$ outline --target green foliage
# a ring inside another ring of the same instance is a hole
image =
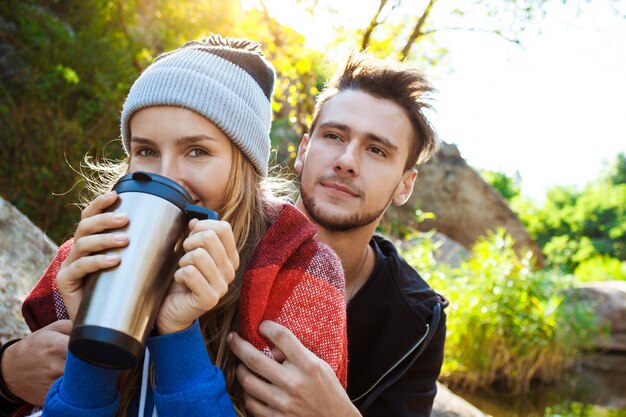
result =
[[[417,225],[428,220],[435,219],[435,214],[431,212],[425,212],[417,208],[414,213],[414,222],[409,224],[400,220],[396,215],[392,215],[390,211],[387,211],[381,222],[377,227],[376,232],[377,233],[387,236],[392,236],[401,240],[413,238]]]
[[[606,179],[611,183],[615,185],[626,184],[626,155],[623,153],[619,153],[616,158],[614,162],[608,169],[606,175]]]
[[[560,404],[554,405],[546,408],[544,412],[544,417],[622,417],[626,417],[626,410],[610,409],[592,404],[577,402],[567,402]]]
[[[514,197],[519,196],[521,192],[521,187],[519,183],[515,181],[515,179],[501,172],[485,170],[480,171],[480,176],[498,192],[505,200],[510,201]]]
[[[626,261],[624,261],[604,255],[596,255],[581,262],[575,269],[574,273],[578,279],[582,282],[618,280],[626,281]]]
[[[313,99],[325,79],[321,53],[304,49],[302,36],[256,11],[243,14],[239,1],[201,0],[171,0],[114,2],[98,0],[52,2],[40,0],[10,1],[0,3],[0,46],[4,54],[0,66],[0,159],[0,195],[12,203],[58,243],[70,236],[79,218],[79,210],[71,205],[79,201],[80,177],[75,171],[87,153],[104,154],[114,159],[122,158],[123,152],[116,140],[119,136],[119,112],[130,85],[147,65],[162,52],[215,32],[226,36],[249,37],[261,41],[278,74],[274,108],[277,119],[285,119],[283,125],[278,124],[272,133],[275,149],[279,150],[279,163],[292,160],[295,155],[295,143],[306,129],[313,109]]]
[[[104,3],[60,2],[10,1],[1,6],[2,17],[7,23],[8,40],[5,45],[9,51],[7,68],[1,67],[0,95],[6,107],[0,114],[0,123],[4,126],[0,133],[0,160],[6,161],[0,165],[0,189],[2,196],[14,204],[56,241],[62,241],[73,230],[79,214],[79,210],[68,206],[78,200],[76,184],[78,180],[77,175],[67,166],[68,162],[75,166],[92,147],[100,147],[117,136],[117,121],[122,97],[136,71],[132,68],[127,44],[121,44],[119,48],[109,48],[118,38],[116,18],[106,21],[100,13],[105,7]]]
[[[442,376],[446,382],[468,389],[487,388],[497,383],[515,392],[524,392],[534,380],[546,382],[553,381],[587,344],[596,331],[595,318],[590,305],[572,299],[569,295],[574,286],[574,277],[553,272],[531,270],[530,255],[520,258],[513,249],[513,240],[501,230],[478,241],[471,252],[471,256],[457,268],[452,269],[436,263],[432,256],[433,246],[427,235],[404,254],[408,262],[414,266],[432,286],[449,298],[451,304],[448,310],[448,335],[446,345],[446,354]]]
[[[626,260],[626,183],[622,182],[625,161],[624,154],[619,154],[615,165],[605,178],[601,178],[589,184],[581,191],[567,187],[554,187],[547,194],[545,203],[540,207],[535,207],[532,203],[515,198],[511,204],[531,235],[543,249],[548,265],[555,266],[568,273],[572,273],[580,263],[597,255],[605,255],[622,261]]]
[[[278,23],[270,18],[267,11],[250,10],[238,26],[238,36],[249,37],[262,43],[264,52],[275,68],[277,77],[275,86],[273,107],[274,119],[271,136],[273,149],[277,152],[276,156],[277,163],[290,166],[295,159],[297,146],[303,134],[308,132],[314,110],[314,101],[329,74],[325,65],[326,60],[323,53],[303,47],[304,39],[296,30]]]

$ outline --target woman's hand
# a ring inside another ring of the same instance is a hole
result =
[[[128,235],[120,232],[112,232],[102,233],[108,230],[118,229],[127,225],[128,217],[124,214],[105,212],[107,208],[114,204],[118,197],[116,192],[110,192],[93,200],[83,211],[74,236],[74,243],[66,259],[61,266],[56,278],[58,287],[68,311],[71,320],[74,320],[83,297],[84,283],[84,278],[87,274],[116,266],[120,260],[118,255],[112,254],[95,254],[99,252],[128,245]]]
[[[208,220],[199,221],[195,219],[189,222],[190,233],[183,244],[185,255],[179,260],[179,268],[175,273],[174,278],[158,314],[156,322],[158,333],[163,334],[168,334],[188,328],[196,318],[215,307],[220,299],[227,293],[229,284],[234,280],[236,271],[239,266],[239,258],[233,233],[230,224],[224,221]]]

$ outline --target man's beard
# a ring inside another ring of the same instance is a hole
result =
[[[334,215],[327,213],[324,209],[319,207],[311,196],[306,193],[301,184],[300,196],[307,212],[310,218],[317,224],[327,230],[334,232],[344,232],[354,230],[371,224],[379,219],[386,210],[389,205],[390,201],[383,207],[377,210],[373,210],[362,214],[356,213],[348,215]]]

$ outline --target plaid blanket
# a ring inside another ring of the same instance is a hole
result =
[[[276,200],[266,203],[265,208],[271,224],[255,251],[244,277],[240,303],[240,323],[241,335],[256,347],[269,354],[272,346],[258,334],[258,327],[262,320],[272,320],[290,329],[303,345],[329,364],[345,388],[347,380],[347,345],[343,271],[339,258],[329,247],[313,239],[317,229],[291,204]],[[56,284],[56,276],[74,241],[69,240],[64,243],[36,286],[23,302],[22,313],[32,332],[57,320],[69,318]]]

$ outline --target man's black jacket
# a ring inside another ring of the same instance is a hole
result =
[[[370,243],[377,253],[377,263],[369,280],[348,304],[348,348],[349,352],[348,393],[353,402],[365,417],[391,416],[398,417],[426,417],[430,415],[436,391],[436,383],[443,360],[446,329],[446,317],[443,310],[449,303],[439,295],[400,257],[392,243],[379,236],[375,236]]]

